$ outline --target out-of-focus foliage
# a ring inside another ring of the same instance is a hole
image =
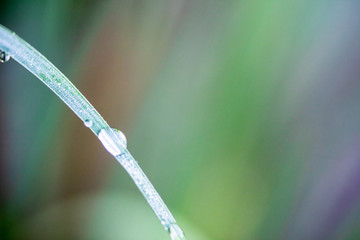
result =
[[[162,0],[148,1],[139,0],[113,1],[10,0],[1,2],[1,23],[33,45],[69,77],[112,126],[121,129],[127,135],[129,148],[174,214],[189,239],[360,239],[360,79],[360,1],[296,1],[274,0],[266,1]],[[168,239],[167,235],[127,174],[66,106],[33,76],[13,61],[0,65],[1,162],[0,171],[0,239]]]

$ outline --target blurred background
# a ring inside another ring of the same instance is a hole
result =
[[[0,24],[14,31],[43,54],[69,78],[112,126],[122,130],[128,138],[128,147],[173,213],[189,240],[272,239],[360,239],[360,1],[271,0],[267,1],[241,0],[218,1],[214,0],[120,0],[2,0],[1,5]],[[13,60],[0,66],[0,239],[102,239],[107,240],[170,239],[129,176],[78,118],[43,84]]]

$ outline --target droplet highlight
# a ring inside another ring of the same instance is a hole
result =
[[[92,127],[93,123],[92,121],[88,119],[89,120],[86,120],[84,121],[84,125],[89,128]]]
[[[7,62],[10,58],[10,56],[4,51],[0,50],[0,62],[2,63]]]
[[[112,129],[119,140],[126,149],[127,146],[127,141],[126,137],[123,132],[115,128],[112,128]]]
[[[124,135],[121,131],[113,129],[109,129],[105,130],[106,129],[101,129],[98,135],[99,140],[101,141],[103,145],[107,150],[109,152],[114,156],[117,156],[121,154],[123,150],[118,147],[118,143],[124,147],[122,148],[126,148],[126,139]],[[111,137],[112,136],[108,134],[114,134],[116,138],[115,139]]]
[[[173,240],[181,240],[185,239],[185,237],[182,230],[181,229],[177,224],[171,224],[169,228],[170,238]]]

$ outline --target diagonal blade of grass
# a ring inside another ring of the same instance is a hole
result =
[[[115,129],[111,128],[102,117],[89,102],[69,80],[47,59],[29,44],[5,27],[0,24],[0,43],[1,57],[3,61],[7,61],[11,57],[27,69],[37,77],[61,99],[84,123],[99,139],[104,146],[119,162],[127,171],[153,210],[163,226],[170,234],[171,239],[184,239],[184,235],[176,223],[174,218],[159,195],[135,160],[126,148],[126,140],[124,136]]]

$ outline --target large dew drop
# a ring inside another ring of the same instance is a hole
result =
[[[10,58],[10,56],[5,52],[1,50],[0,51],[0,62],[2,63],[7,62]]]
[[[113,139],[105,129],[103,129],[99,132],[98,137],[99,139],[107,150],[114,156],[120,155],[122,151],[121,150],[116,143],[117,142],[119,142],[125,149],[126,147],[126,139],[124,134],[120,131],[116,129],[112,129],[112,130],[116,137],[116,139]]]
[[[173,240],[181,240],[185,239],[185,237],[180,227],[176,224],[171,224],[169,228],[170,238]]]

